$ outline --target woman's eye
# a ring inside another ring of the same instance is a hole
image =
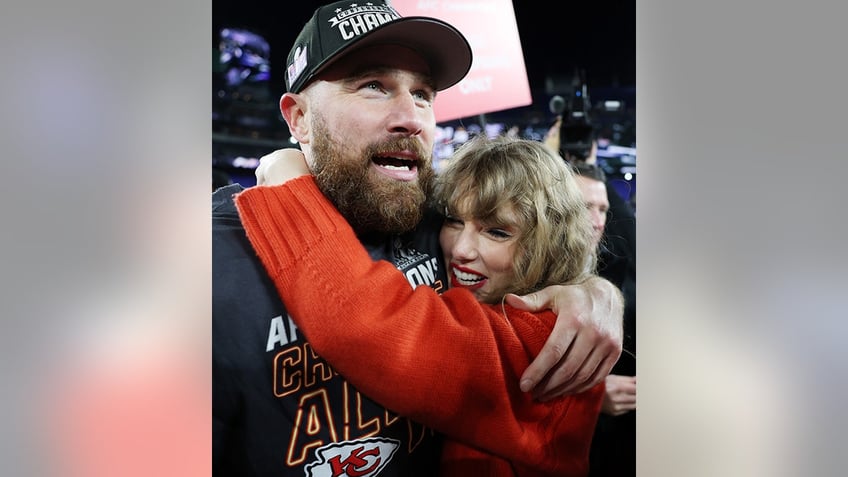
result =
[[[504,239],[513,237],[512,236],[512,234],[507,231],[506,230],[497,228],[493,228],[488,230],[488,233],[493,236],[499,238]]]
[[[462,220],[452,216],[445,216],[444,223],[450,225],[461,225],[463,224]]]

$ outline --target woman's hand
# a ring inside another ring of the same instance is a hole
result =
[[[257,181],[257,185],[278,185],[298,177],[311,174],[306,162],[304,154],[299,149],[293,148],[286,148],[277,150],[260,158],[260,165],[255,169],[255,174]]]

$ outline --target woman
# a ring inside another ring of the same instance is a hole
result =
[[[318,353],[361,391],[391,409],[448,435],[442,454],[442,475],[586,475],[589,447],[602,400],[603,386],[542,404],[518,388],[521,374],[544,343],[556,319],[552,312],[530,313],[509,306],[507,296],[535,291],[552,284],[576,283],[591,276],[595,261],[592,233],[581,194],[569,167],[538,141],[479,137],[463,145],[436,179],[433,205],[446,216],[440,237],[452,287],[440,296],[430,287],[411,288],[406,278],[390,263],[372,261],[347,223],[320,192],[311,176],[290,180],[281,186],[251,188],[235,198],[248,235],[298,326]],[[283,162],[282,179],[309,173],[301,159]],[[326,309],[322,319],[310,319],[308,311],[318,306]]]

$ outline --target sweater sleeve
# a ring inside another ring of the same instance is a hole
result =
[[[389,408],[456,439],[526,467],[571,476],[577,462],[586,456],[603,394],[602,384],[584,393],[540,404],[519,389],[519,378],[550,333],[556,316],[549,312],[535,315],[505,306],[481,305],[467,289],[452,289],[439,296],[431,287],[415,287],[414,291],[400,271],[388,262],[372,260],[346,221],[318,189],[311,175],[276,186],[259,186],[245,190],[235,198],[247,235],[285,302],[287,309],[315,351],[363,393]]]

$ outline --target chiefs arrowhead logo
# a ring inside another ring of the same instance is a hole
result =
[[[390,461],[400,444],[397,440],[382,438],[371,438],[359,440],[329,444],[316,450],[317,461],[306,466],[307,477],[365,477],[376,476]]]

